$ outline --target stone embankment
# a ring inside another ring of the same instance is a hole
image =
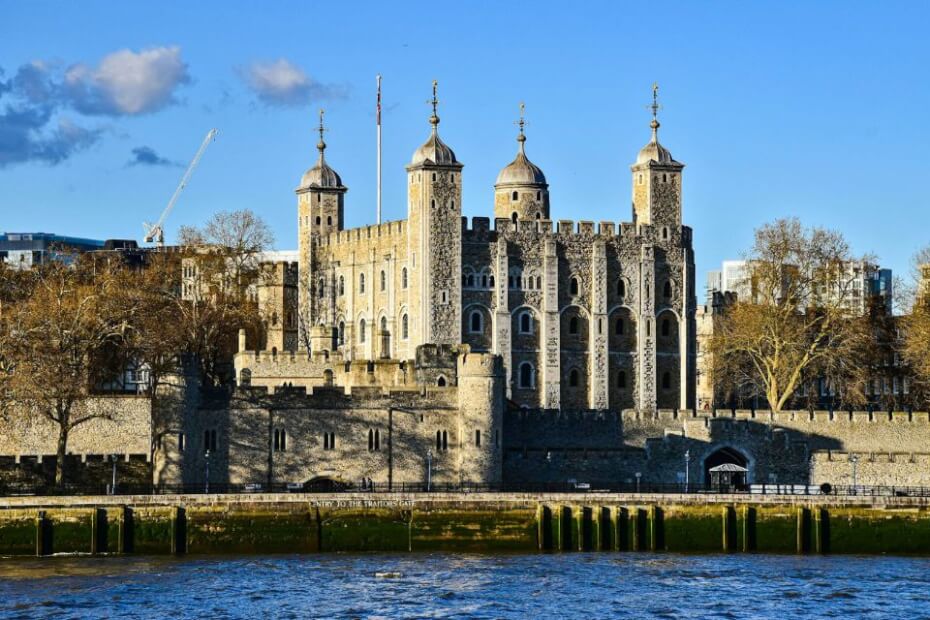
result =
[[[0,555],[48,555],[58,553],[200,554],[205,553],[301,553],[336,551],[622,551],[930,554],[930,498],[720,495],[554,494],[486,493],[462,494],[337,494],[182,495],[0,498]]]

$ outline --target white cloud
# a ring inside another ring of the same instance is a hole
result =
[[[62,85],[70,104],[79,112],[90,115],[139,115],[153,112],[175,102],[174,93],[179,86],[190,82],[187,66],[181,59],[179,46],[147,49],[137,53],[130,50],[121,50],[105,56],[96,68],[81,64],[72,65],[65,73]]]
[[[303,70],[286,59],[281,58],[275,61],[263,62],[254,62],[247,67],[238,69],[239,75],[260,100],[269,105],[295,106],[309,103],[316,100],[330,100],[346,98],[346,89],[341,86],[321,83],[316,81]]]

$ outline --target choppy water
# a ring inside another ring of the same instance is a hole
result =
[[[875,557],[805,557],[744,555],[590,554],[480,556],[444,554],[372,555],[331,555],[229,558],[58,558],[0,560],[0,618],[89,618],[112,617],[149,618],[531,618],[535,617],[636,618],[930,618],[930,559]]]

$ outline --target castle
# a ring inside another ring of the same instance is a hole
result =
[[[234,361],[237,387],[232,393],[210,394],[189,374],[151,412],[138,397],[111,397],[94,404],[120,411],[71,439],[70,452],[88,464],[116,451],[128,461],[148,465],[152,480],[159,485],[298,485],[319,481],[359,485],[370,482],[398,489],[423,483],[528,486],[575,481],[595,485],[708,483],[713,467],[739,468],[749,484],[930,485],[930,416],[925,412],[712,410],[696,403],[697,311],[691,229],[682,225],[682,165],[659,143],[655,98],[650,138],[631,164],[632,222],[552,222],[547,177],[528,157],[521,114],[516,158],[501,170],[494,187],[494,217],[462,218],[463,165],[440,137],[435,83],[429,135],[407,165],[408,219],[349,230],[344,229],[346,185],[326,160],[321,116],[319,159],[302,177],[297,193],[299,245],[295,258],[265,262],[256,295],[267,321],[263,342],[248,342],[242,331]],[[20,466],[55,452],[50,429],[25,426],[0,433],[0,457]]]
[[[321,118],[318,162],[304,174],[298,189],[299,260],[297,267],[280,266],[281,276],[263,287],[262,298],[271,303],[286,297],[281,288],[296,288],[296,306],[268,311],[288,319],[270,327],[267,350],[327,351],[343,360],[414,359],[417,348],[425,344],[468,345],[471,352],[501,356],[504,365],[506,399],[526,408],[614,410],[694,407],[695,289],[691,229],[682,225],[681,193],[683,167],[658,140],[659,121],[653,115],[651,140],[640,151],[632,167],[632,221],[618,224],[551,220],[548,185],[542,170],[527,158],[522,114],[516,158],[501,170],[494,188],[494,219],[475,217],[470,224],[461,216],[463,165],[440,137],[434,85],[430,135],[407,166],[408,219],[351,230],[343,229],[346,186],[326,160]],[[318,385],[321,378],[308,374],[293,378],[293,385]],[[252,386],[261,381],[252,370]]]

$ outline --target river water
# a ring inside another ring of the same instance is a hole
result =
[[[405,554],[171,558],[119,557],[62,557],[0,560],[0,617],[7,618],[277,618],[614,618],[930,618],[930,558],[643,554],[591,553],[585,554],[514,555]]]

